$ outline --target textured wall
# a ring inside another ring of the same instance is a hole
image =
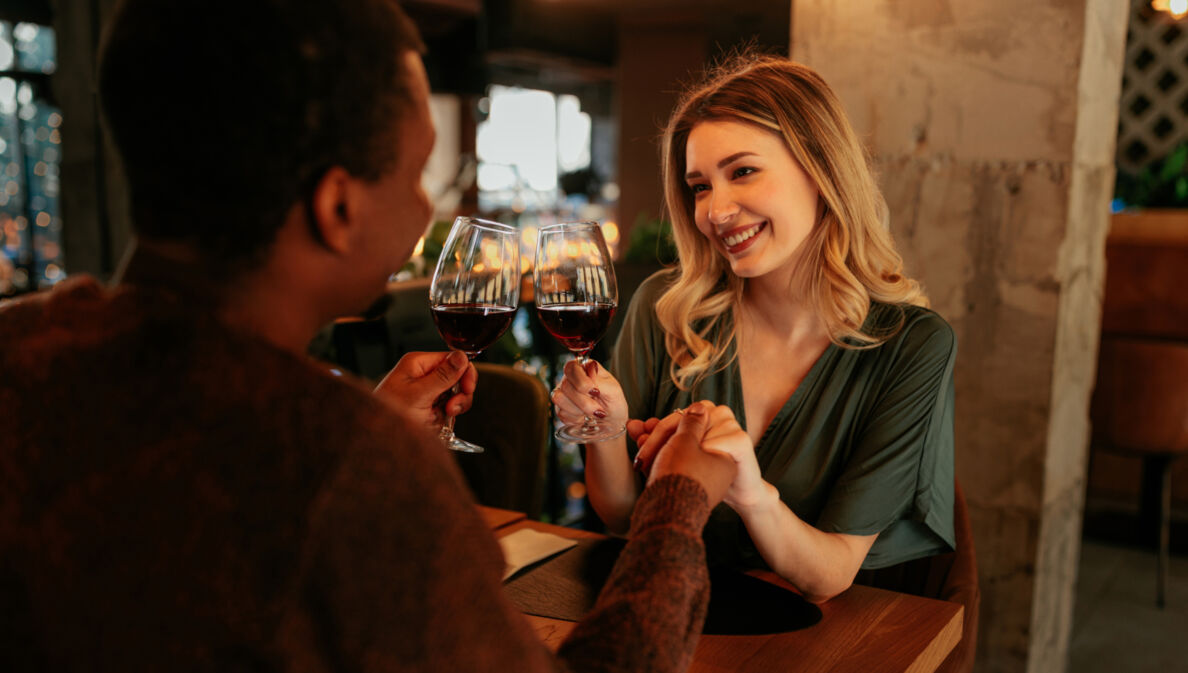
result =
[[[892,227],[912,273],[923,279],[937,309],[958,332],[957,404],[958,473],[969,498],[983,592],[978,668],[985,671],[1062,671],[1070,626],[1086,458],[1087,410],[1096,352],[1108,200],[1112,191],[1114,138],[1126,18],[1126,3],[1109,0],[900,0],[842,3],[826,0],[794,0],[792,56],[818,69],[843,99],[856,127],[868,142],[892,212]]]

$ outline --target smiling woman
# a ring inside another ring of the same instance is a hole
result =
[[[684,264],[674,286],[659,301],[657,312],[668,333],[668,347],[676,354],[674,375],[686,386],[717,364],[734,332],[728,329],[711,347],[692,327],[692,318],[720,314],[743,296],[743,277],[733,254],[719,255],[707,231],[738,235],[713,220],[731,216],[738,203],[703,196],[714,184],[707,176],[717,170],[719,190],[758,199],[755,185],[768,185],[763,208],[779,208],[784,229],[809,230],[802,236],[788,231],[777,243],[787,263],[776,281],[819,316],[831,342],[840,345],[874,345],[883,337],[863,331],[870,299],[896,304],[928,305],[917,283],[902,275],[902,260],[894,248],[887,226],[886,206],[866,162],[866,156],[836,97],[821,78],[808,67],[782,59],[745,57],[719,70],[703,85],[688,91],[671,118],[664,140],[664,178],[667,208],[672,218],[677,246]],[[768,179],[757,176],[766,160],[778,174]],[[709,211],[715,202],[721,210]]]
[[[811,600],[824,601],[849,587],[860,568],[885,568],[953,549],[953,455],[952,436],[954,337],[949,325],[931,311],[917,282],[905,276],[888,230],[886,208],[859,143],[837,98],[815,71],[782,58],[743,55],[685,94],[670,120],[663,141],[665,201],[679,252],[678,266],[648,279],[631,299],[610,372],[568,367],[557,403],[561,418],[600,412],[611,422],[658,417],[657,431],[638,450],[645,468],[681,409],[701,399],[719,404],[702,447],[731,455],[737,471],[730,491],[707,525],[705,535],[710,562],[775,570]],[[637,487],[631,469],[632,450],[621,440],[587,446],[587,483],[591,504],[612,530],[621,530],[630,519]]]

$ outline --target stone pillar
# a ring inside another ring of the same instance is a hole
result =
[[[866,139],[892,213],[892,228],[911,272],[923,281],[935,307],[957,330],[957,471],[968,498],[978,555],[982,599],[978,661],[980,671],[1063,671],[1069,637],[1087,457],[1088,401],[1094,378],[1104,260],[1127,6],[1116,0],[914,0],[851,3],[829,0],[793,0],[792,57],[818,69],[843,100],[859,133]]]

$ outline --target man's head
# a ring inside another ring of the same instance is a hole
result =
[[[335,174],[385,191],[391,202],[394,173],[418,175],[428,149],[416,147],[416,157],[404,156],[409,135],[424,145],[426,84],[417,56],[424,48],[415,28],[392,0],[336,0],[332,2],[289,0],[126,0],[118,7],[103,41],[99,77],[101,101],[109,128],[122,156],[131,191],[135,230],[144,239],[186,243],[235,270],[262,258],[294,208],[303,208],[316,237],[324,237],[315,215],[342,211],[340,202],[315,203],[320,185]],[[421,229],[428,214],[420,211],[399,226]],[[418,204],[402,204],[424,211],[424,196],[417,191]],[[404,247],[402,234],[389,244]]]

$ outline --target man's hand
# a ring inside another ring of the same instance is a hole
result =
[[[682,474],[699,482],[705,488],[710,506],[714,506],[722,500],[735,477],[736,465],[730,457],[721,453],[703,450],[701,445],[711,428],[711,412],[714,406],[707,402],[699,402],[682,411],[672,414],[664,420],[652,419],[646,422],[632,420],[628,425],[628,431],[641,446],[640,453],[646,462],[636,462],[647,466],[648,483],[668,474]]]
[[[736,469],[734,480],[724,498],[725,502],[737,511],[755,506],[763,502],[769,495],[768,487],[762,476],[750,438],[740,426],[730,408],[724,405],[715,406],[707,402],[698,402],[685,412],[704,404],[709,416],[708,427],[700,440],[700,447],[705,451],[728,457],[735,463]],[[636,459],[636,467],[647,475],[653,461],[658,459],[657,454],[678,429],[682,416],[680,410],[662,419],[650,419],[646,422],[632,421],[628,425],[628,432],[635,438],[640,449]]]
[[[385,378],[380,382],[375,391],[377,396],[434,429],[439,428],[447,416],[457,416],[471,407],[477,379],[476,370],[463,353],[456,351],[444,352],[411,352],[405,355]],[[458,392],[452,393],[453,385],[459,384]]]

